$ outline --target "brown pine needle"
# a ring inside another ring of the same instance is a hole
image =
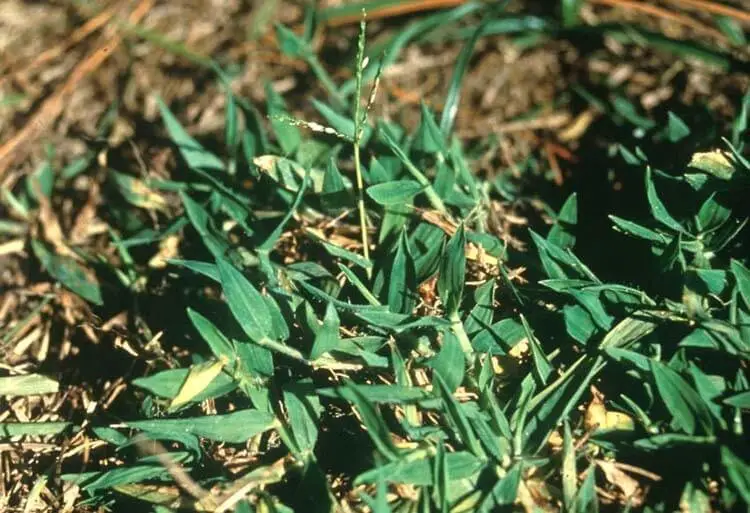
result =
[[[367,16],[369,20],[381,19],[409,14],[426,11],[455,7],[466,2],[466,0],[407,0],[394,5],[387,5],[367,11]],[[334,27],[361,21],[361,13],[356,13],[349,15],[344,15],[333,18],[326,21],[326,25]]]
[[[5,76],[0,78],[0,85],[14,76],[21,74],[27,74],[43,64],[55,59],[87,37],[98,30],[111,20],[117,11],[117,7],[110,7],[87,21],[80,27],[75,30],[62,42],[46,50],[37,56],[33,61],[17,71],[12,71]]]
[[[32,143],[57,119],[64,109],[65,100],[78,84],[82,80],[99,67],[114,51],[119,45],[123,38],[117,33],[109,39],[106,43],[89,54],[84,60],[77,64],[64,84],[56,90],[54,94],[47,98],[22,129],[13,137],[0,147],[0,178],[13,162],[14,158]],[[129,17],[129,21],[132,25],[137,23],[147,14],[154,4],[156,0],[141,0]]]
[[[707,26],[688,16],[670,11],[666,9],[646,2],[633,0],[589,0],[593,4],[605,5],[638,11],[664,19],[669,20],[716,38],[726,43],[727,39],[722,33],[715,29]]]
[[[695,9],[713,14],[731,17],[739,21],[746,23],[750,23],[750,11],[739,9],[734,7],[728,6],[705,0],[668,0],[669,2],[695,8]]]

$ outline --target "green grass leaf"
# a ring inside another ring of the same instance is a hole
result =
[[[576,407],[584,393],[588,390],[590,383],[603,367],[601,359],[593,359],[582,356],[568,368],[556,379],[540,392],[531,398],[528,404],[528,414],[525,419],[525,425],[522,433],[524,445],[532,451],[537,451],[547,440],[549,435],[568,414]]]
[[[279,223],[263,242],[258,247],[258,251],[270,251],[275,245],[282,234],[285,227],[299,207],[309,184],[309,175],[306,175],[296,194],[293,202],[289,209]]]
[[[457,114],[460,101],[462,82],[468,68],[469,62],[473,53],[478,40],[482,37],[487,26],[493,19],[497,13],[505,7],[508,1],[501,1],[488,8],[488,12],[484,14],[482,22],[477,27],[464,45],[456,61],[446,97],[440,122],[440,129],[444,137],[447,138],[451,131]]]
[[[308,231],[307,235],[318,243],[331,255],[342,259],[352,263],[364,269],[368,269],[372,268],[373,264],[371,260],[365,258],[357,253],[346,249],[342,247],[331,243],[319,237],[314,233]]]
[[[720,450],[721,454],[721,462],[731,487],[737,492],[746,504],[750,504],[750,465],[742,459],[728,447],[722,446]]]
[[[357,385],[357,389],[361,396],[371,402],[376,403],[401,404],[409,404],[414,403],[432,398],[432,396],[427,390],[415,387],[410,387],[399,385]],[[317,392],[321,397],[345,398],[351,395],[347,388],[338,387],[340,388],[320,388]]]
[[[327,305],[323,322],[319,330],[315,336],[313,347],[310,353],[310,359],[315,360],[324,354],[340,346],[340,341],[339,333],[340,325],[340,319],[333,304],[329,302]]]
[[[579,22],[580,14],[580,10],[583,4],[583,0],[560,0],[561,15],[564,27],[568,28],[576,26]]]
[[[535,336],[525,317],[521,314],[521,319],[525,334],[528,341],[532,356],[533,368],[540,385],[545,384],[553,371],[553,368],[543,351],[538,340]]]
[[[566,329],[567,334],[577,341],[584,344],[588,342],[593,335],[599,329],[593,321],[592,316],[580,305],[567,305],[563,307],[563,312]]]
[[[673,417],[673,424],[679,429],[690,435],[699,434],[714,434],[714,422],[712,414],[696,391],[675,371],[664,365],[652,360],[649,365],[660,397]]]
[[[326,166],[320,200],[324,208],[329,212],[333,212],[350,207],[355,203],[353,192],[350,185],[348,187],[332,155]]]
[[[427,153],[440,153],[445,154],[447,151],[447,146],[444,137],[435,121],[432,113],[423,101],[420,103],[421,111],[421,122],[413,137],[412,149]]]
[[[171,432],[179,433],[189,433],[210,440],[232,443],[243,443],[253,437],[274,427],[276,420],[273,415],[259,410],[251,409],[246,409],[227,414],[175,419],[163,419],[135,421],[126,421],[126,425],[132,428],[150,432],[150,431],[167,434]]]
[[[90,493],[105,489],[152,480],[165,481],[169,476],[167,469],[156,461],[154,457],[146,457],[140,459],[136,465],[121,467],[106,471],[98,471],[73,474],[63,474],[59,477],[64,481],[74,483]],[[186,451],[168,453],[164,456],[176,464],[184,463],[190,456]]]
[[[561,248],[572,248],[575,244],[576,238],[573,232],[578,221],[577,206],[577,196],[574,192],[568,198],[563,205],[558,215],[555,223],[551,229],[547,237],[547,241]]]
[[[176,397],[189,372],[189,369],[171,369],[155,373],[150,376],[137,378],[131,383],[140,388],[144,389],[157,396],[168,399],[172,399]],[[198,402],[208,399],[222,396],[236,389],[237,385],[232,378],[228,374],[222,373],[217,376],[199,395],[193,398],[193,402]]]
[[[283,99],[273,88],[274,87],[268,82],[265,87],[266,97],[266,105],[271,126],[283,154],[287,156],[294,154],[302,140],[300,129],[289,122],[282,120],[290,117]]]
[[[405,232],[402,232],[392,261],[386,273],[387,279],[386,283],[387,297],[387,302],[391,311],[406,314],[410,314],[416,304],[416,290],[417,284],[416,280],[414,262],[409,247]]]
[[[424,187],[424,191],[433,208],[442,213],[448,213],[443,200],[437,195],[430,182],[427,178],[411,160],[400,146],[391,136],[384,131],[381,131],[380,136],[389,148],[398,158],[404,165],[407,170],[417,182]]]
[[[610,215],[609,218],[614,223],[617,230],[629,235],[662,245],[666,246],[670,241],[671,239],[653,230],[633,222],[626,220],[614,215]]]
[[[596,488],[595,470],[596,466],[592,463],[586,471],[585,476],[578,490],[574,503],[574,507],[572,511],[575,513],[598,513],[599,509],[599,503]]]
[[[438,292],[443,303],[445,310],[448,315],[453,314],[457,312],[462,300],[466,269],[466,256],[465,251],[466,241],[465,232],[462,224],[446,245],[440,263],[440,268],[437,285]]]
[[[685,122],[675,114],[671,110],[668,114],[668,120],[666,129],[667,137],[670,142],[675,143],[689,136],[691,131]]]
[[[647,167],[645,178],[646,182],[646,187],[648,200],[653,217],[659,222],[665,226],[679,233],[685,233],[685,231],[681,224],[668,212],[666,208],[657,195],[653,179],[651,168]]]
[[[730,265],[731,271],[734,277],[740,294],[748,307],[750,307],[750,270],[737,260],[732,260]]]
[[[458,339],[452,332],[444,332],[442,340],[442,346],[437,356],[428,362],[429,366],[433,368],[444,380],[448,389],[452,394],[460,386],[464,378],[466,363],[465,356]]]
[[[30,396],[55,393],[59,390],[59,382],[41,374],[27,374],[12,376],[0,377],[0,396]]]
[[[355,479],[355,485],[376,482],[381,479],[388,483],[407,484],[418,486],[434,486],[433,464],[426,451],[422,451],[386,464],[361,474]],[[446,454],[446,466],[450,475],[455,480],[464,479],[474,476],[483,466],[482,461],[472,454],[465,451],[459,451]]]
[[[204,147],[188,134],[160,97],[157,97],[157,101],[161,114],[164,123],[171,139],[187,164],[191,169],[207,171],[225,171],[225,164],[217,157],[204,148]]]
[[[0,438],[9,438],[21,436],[51,436],[60,434],[71,426],[72,422],[4,422],[0,424]]]
[[[466,331],[470,336],[475,334],[486,327],[490,327],[492,323],[494,308],[495,279],[490,279],[475,289],[474,294],[474,300],[475,304],[469,313],[464,324]]]
[[[293,58],[307,57],[310,52],[306,41],[296,35],[296,34],[286,27],[280,24],[275,25],[277,39],[279,42],[279,47],[284,54]]]
[[[233,315],[249,338],[256,342],[270,336],[273,329],[268,305],[260,293],[245,276],[232,265],[223,259],[217,259],[217,265],[223,290],[226,296],[229,307]]]
[[[230,246],[228,242],[221,236],[217,233],[210,216],[207,210],[185,193],[183,191],[181,197],[187,216],[191,223],[198,233],[202,241],[215,258],[220,258],[228,253]]]
[[[750,391],[744,391],[737,394],[727,397],[723,399],[723,403],[738,408],[746,410],[750,410]]]
[[[696,216],[696,222],[698,230],[702,232],[710,232],[719,228],[731,218],[732,210],[719,202],[715,193],[705,200]]]
[[[453,397],[452,393],[445,380],[441,377],[440,373],[436,371],[433,375],[433,379],[437,395],[441,398],[445,406],[445,415],[452,423],[460,442],[473,454],[481,459],[485,459],[486,455],[470,424],[461,404]]]
[[[216,358],[219,359],[223,358],[227,361],[232,361],[235,357],[234,348],[231,342],[211,321],[195,310],[188,308],[187,311],[188,316],[192,323],[209,347]]]
[[[508,354],[511,349],[526,336],[524,329],[522,324],[511,318],[506,318],[482,330],[475,335],[472,340],[472,344],[475,350],[479,352],[485,352],[494,355],[501,355]]]
[[[95,305],[104,305],[100,286],[93,273],[71,257],[59,255],[49,251],[43,243],[37,240],[30,240],[31,247],[42,266],[50,275],[71,291]]]
[[[359,411],[362,421],[367,429],[368,434],[373,442],[377,450],[389,461],[394,461],[398,459],[399,453],[392,440],[390,430],[381,415],[376,406],[359,391],[359,387],[352,384],[347,383],[345,387],[339,390],[339,393]]]
[[[311,458],[318,439],[321,405],[317,397],[304,393],[301,386],[295,386],[283,391],[283,396],[289,422],[289,426],[303,460]]]
[[[424,190],[424,186],[413,180],[397,180],[378,184],[368,187],[366,192],[372,200],[381,205],[401,205],[408,202],[417,195]]]
[[[511,506],[515,502],[518,495],[518,490],[522,476],[523,464],[519,461],[509,469],[505,475],[496,482],[491,490],[479,506],[477,510],[478,513],[488,513],[495,511],[499,508]]]

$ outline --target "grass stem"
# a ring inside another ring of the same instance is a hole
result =
[[[458,339],[463,351],[467,356],[471,356],[473,353],[473,347],[464,327],[463,323],[459,316],[458,312],[454,312],[447,317],[452,324],[451,328],[454,334]]]
[[[364,186],[361,167],[360,144],[363,132],[363,124],[365,120],[362,114],[361,99],[362,81],[364,62],[365,32],[365,14],[363,10],[360,26],[360,32],[358,40],[358,50],[356,62],[356,94],[354,100],[354,122],[355,126],[354,131],[353,146],[355,170],[358,196],[357,203],[359,214],[360,226],[363,249],[363,255],[366,260],[369,260],[369,243],[367,219],[364,201]],[[372,278],[372,273],[371,268],[367,268],[366,271],[368,280]]]

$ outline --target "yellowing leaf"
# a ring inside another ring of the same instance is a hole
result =
[[[178,393],[173,399],[170,404],[169,409],[174,410],[183,405],[188,403],[206,389],[211,382],[221,373],[226,362],[225,358],[220,360],[212,360],[192,366]]]
[[[596,460],[596,464],[603,472],[607,480],[621,490],[623,497],[623,502],[630,504],[637,507],[643,504],[643,492],[638,482],[631,476],[620,469],[617,462],[604,460]]]
[[[558,138],[563,142],[568,142],[577,140],[581,138],[596,118],[597,112],[591,108],[582,112],[567,126],[558,133]]]
[[[309,173],[309,180],[315,193],[320,193],[323,189],[324,172],[320,169],[315,168],[307,169],[293,160],[284,157],[273,155],[261,155],[253,159],[253,164],[264,174],[287,189],[292,192],[297,192],[307,174]]]
[[[599,429],[632,431],[635,427],[634,420],[628,415],[624,413],[615,411],[608,411],[604,404],[603,395],[594,387],[592,387],[593,398],[586,410],[584,421],[586,429],[591,430]]]
[[[167,211],[167,202],[165,198],[142,181],[128,175],[112,171],[112,175],[117,186],[120,192],[126,200],[133,205],[142,208],[150,210]]]
[[[607,412],[603,402],[603,397],[599,391],[592,387],[592,392],[593,398],[586,410],[584,420],[584,424],[587,430],[593,430],[606,427],[606,420]]]
[[[720,150],[715,150],[710,152],[703,152],[695,153],[692,157],[689,166],[698,169],[721,179],[730,179],[735,170],[734,167],[729,160],[724,152]]]
[[[607,411],[606,414],[605,423],[606,429],[613,429],[627,431],[631,431],[635,429],[635,424],[633,419],[625,413],[613,411]]]
[[[178,257],[178,249],[180,241],[180,237],[176,235],[171,235],[162,240],[159,245],[159,251],[148,262],[149,267],[157,269],[164,269],[167,265],[167,260]]]

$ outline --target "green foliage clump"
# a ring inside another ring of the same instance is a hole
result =
[[[338,88],[323,74],[331,103],[313,102],[324,122],[293,120],[282,98],[268,88],[269,135],[253,107],[227,90],[226,155],[223,160],[189,135],[163,102],[161,117],[186,172],[184,181],[144,183],[113,173],[113,185],[134,208],[163,210],[155,191],[179,191],[184,212],[161,231],[143,239],[152,244],[182,230],[193,259],[169,260],[171,272],[190,276],[192,303],[183,317],[204,343],[189,366],[162,370],[132,382],[145,394],[139,418],[92,428],[93,435],[117,448],[124,466],[62,476],[89,492],[94,502],[124,495],[153,504],[157,510],[189,506],[197,510],[334,511],[343,497],[354,510],[366,506],[377,513],[415,511],[487,512],[510,506],[590,512],[611,503],[653,511],[675,510],[682,503],[728,510],[750,503],[750,452],[746,443],[750,400],[747,366],[750,353],[750,254],[746,238],[750,165],[747,159],[747,101],[722,149],[696,152],[681,171],[662,170],[641,148],[619,148],[624,162],[643,176],[645,208],[634,218],[611,212],[612,228],[621,233],[603,279],[576,254],[590,221],[579,215],[579,194],[567,197],[546,236],[529,229],[530,252],[516,252],[488,223],[494,200],[516,195],[503,181],[484,181],[471,172],[472,160],[451,131],[466,62],[457,68],[449,102],[440,121],[423,105],[420,125],[411,133],[389,121],[368,119],[382,63],[365,62],[363,24],[353,86]],[[32,247],[39,261],[60,283],[96,305],[103,295],[73,257],[56,256],[38,242]],[[691,127],[672,113],[663,129],[614,101],[621,122],[648,133],[662,152],[691,138]],[[239,476],[204,463],[219,443],[251,450],[253,466]],[[202,488],[218,485],[220,494],[186,497],[163,458],[191,473]],[[323,70],[305,40],[280,27],[281,48]],[[161,440],[172,448],[159,459],[127,450],[141,439]],[[641,277],[617,277],[631,255],[644,255]],[[124,287],[136,291],[139,279],[131,265],[115,270]],[[134,237],[117,243],[125,264],[132,261],[128,248],[139,244]],[[211,399],[217,414],[202,415],[198,405]],[[575,25],[575,12],[569,11],[565,25]],[[220,291],[221,300],[212,299],[205,289]],[[515,279],[524,266],[527,281]],[[368,83],[373,94],[359,97]]]

